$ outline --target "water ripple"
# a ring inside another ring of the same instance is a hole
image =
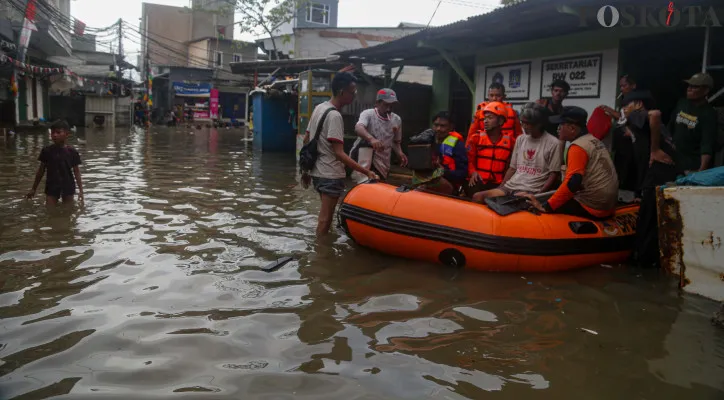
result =
[[[724,392],[724,339],[707,322],[717,304],[689,296],[680,297],[668,278],[597,268],[564,274],[527,277],[454,271],[386,256],[358,247],[346,237],[335,234],[317,243],[314,237],[319,198],[295,185],[296,165],[292,154],[259,154],[243,130],[194,130],[192,135],[184,128],[153,131],[91,130],[78,132],[86,144],[69,141],[80,149],[86,193],[86,205],[44,209],[42,197],[28,202],[21,198],[32,183],[37,156],[48,135],[14,137],[3,142],[0,151],[0,339],[0,398],[45,398],[165,398],[324,399],[473,399],[499,392],[509,398],[720,398]],[[270,274],[258,268],[286,255],[296,259]],[[598,331],[596,336],[580,331],[580,327]]]

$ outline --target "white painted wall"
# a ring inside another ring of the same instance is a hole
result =
[[[38,119],[46,116],[43,107],[43,89],[40,80],[33,84],[33,79],[29,77],[21,78],[21,79],[25,79],[26,100],[27,106],[27,120],[31,120]],[[37,93],[37,113],[34,112],[33,105],[33,92]],[[16,119],[19,118],[19,110],[20,104],[16,102]]]
[[[697,294],[718,301],[724,301],[724,282],[721,278],[724,274],[724,248],[721,241],[724,236],[724,187],[707,187],[680,186],[663,189],[663,202],[662,216],[669,228],[659,231],[660,246],[667,246],[673,255],[662,260],[665,268],[686,280],[683,291]],[[672,240],[672,229],[675,237],[680,235],[680,240]],[[660,192],[656,198],[662,198]]]
[[[544,87],[541,94],[541,61],[553,58],[561,58],[592,54],[602,54],[600,97],[589,99],[568,99],[564,101],[564,105],[574,105],[584,108],[590,115],[596,107],[603,104],[613,107],[615,104],[618,81],[618,48],[580,52],[575,53],[553,54],[549,56],[529,59],[522,59],[508,60],[491,64],[480,64],[476,66],[476,82],[475,103],[477,104],[485,100],[487,96],[487,89],[485,81],[486,66],[531,61],[530,90],[530,97],[528,101],[534,101],[542,97],[550,97],[550,91]],[[527,101],[511,101],[517,110]]]
[[[307,58],[326,57],[339,51],[356,49],[364,47],[359,39],[343,38],[333,38],[321,37],[318,29],[296,29],[295,34],[294,46],[295,50],[294,58]],[[353,33],[361,33],[369,35],[393,37],[397,38],[417,32],[421,28],[387,28],[371,29],[349,28],[330,28],[329,31]],[[433,71],[425,67],[406,66],[398,78],[399,81],[431,85]],[[365,73],[374,76],[380,76],[384,73],[381,65],[364,64]],[[382,42],[366,40],[369,47],[381,44]],[[397,69],[393,69],[392,76],[396,73]]]
[[[35,118],[49,118],[49,115],[46,116],[44,108],[43,97],[43,88],[40,80],[38,79],[36,82],[35,88],[37,96],[37,109],[38,113]]]
[[[33,90],[34,90],[32,78],[26,77],[25,78],[26,97],[27,111],[27,119],[32,121],[35,117],[35,114],[33,112]]]

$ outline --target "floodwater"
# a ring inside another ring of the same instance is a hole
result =
[[[84,131],[68,141],[82,153],[86,205],[45,210],[42,193],[32,201],[22,199],[31,186],[40,149],[48,140],[47,135],[22,136],[0,142],[0,399],[131,399],[222,398],[245,399],[455,399],[500,398],[671,399],[675,398],[724,399],[724,330],[713,328],[709,319],[719,304],[677,292],[675,281],[658,273],[597,266],[575,272],[546,275],[511,275],[460,271],[389,257],[359,247],[338,232],[318,244],[314,238],[318,201],[314,193],[295,186],[295,161],[292,155],[258,154],[241,130],[183,130],[138,131]],[[290,254],[297,259],[272,273],[258,267]]]

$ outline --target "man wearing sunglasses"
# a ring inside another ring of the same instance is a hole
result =
[[[684,81],[688,84],[686,98],[681,98],[673,112],[667,128],[673,136],[673,141],[676,148],[675,155],[675,164],[687,173],[706,170],[711,167],[717,144],[717,114],[714,108],[708,103],[707,96],[713,87],[713,79],[708,73],[696,73],[689,79]]]

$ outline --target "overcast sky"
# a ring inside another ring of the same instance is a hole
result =
[[[409,22],[427,24],[432,17],[431,25],[443,25],[490,11],[499,4],[499,0],[444,0],[440,2],[436,0],[340,0],[338,22],[339,27],[357,27],[372,26],[376,27],[395,26],[400,22]],[[84,22],[88,27],[99,28],[111,25],[120,18],[138,27],[143,0],[125,0],[121,1],[101,0],[72,0],[71,5],[71,15]],[[129,62],[136,65],[136,57],[140,49],[139,45],[130,40],[124,40],[124,49]],[[145,2],[177,6],[190,6],[190,0],[154,0]],[[256,39],[248,35],[242,35],[237,31],[234,39],[251,40]],[[101,45],[97,51],[109,51],[110,49]],[[439,2],[439,7],[433,16]]]

